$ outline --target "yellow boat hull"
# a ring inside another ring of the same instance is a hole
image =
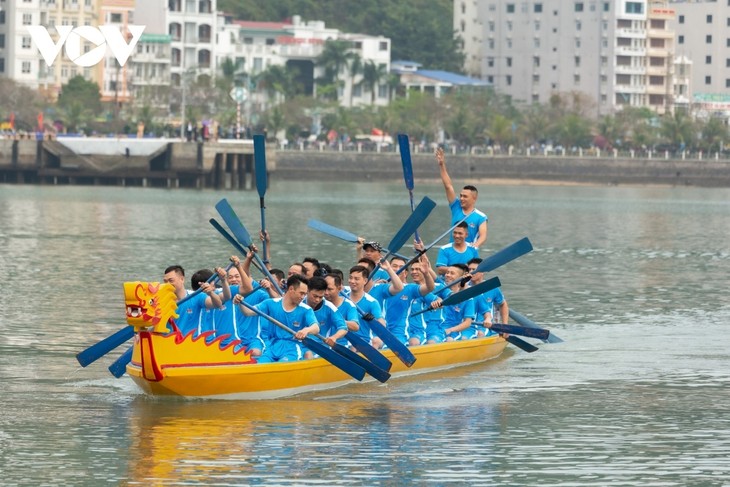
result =
[[[132,360],[127,366],[127,372],[141,389],[150,395],[236,399],[271,399],[336,387],[357,382],[348,375],[322,358],[292,362],[257,364],[246,354],[241,352],[235,353],[230,347],[222,349],[217,341],[207,345],[203,336],[193,340],[189,335],[183,339],[178,335],[167,335],[145,331],[136,335]],[[489,337],[413,347],[409,350],[418,358],[411,368],[406,367],[389,349],[382,352],[394,364],[390,371],[393,377],[440,370],[487,361],[500,355],[508,343],[497,335]]]

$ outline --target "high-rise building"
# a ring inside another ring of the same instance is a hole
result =
[[[676,12],[676,18],[670,23],[672,30],[676,31],[676,54],[693,62],[690,75],[692,108],[700,115],[708,115],[712,113],[721,113],[726,117],[730,117],[730,3],[726,0],[694,0],[686,0],[669,3]]]
[[[481,58],[480,77],[492,85],[499,92],[509,95],[517,103],[546,103],[556,93],[582,93],[594,102],[596,114],[607,114],[625,106],[648,107],[660,114],[673,110],[674,34],[668,27],[674,13],[665,0],[537,0],[530,2],[503,0],[457,0],[454,4],[455,25],[464,25],[466,34],[481,27],[481,53],[477,55],[474,41],[479,35],[471,34],[472,43],[465,39],[467,62],[465,69],[469,71],[476,56]],[[477,25],[471,31],[466,26]]]

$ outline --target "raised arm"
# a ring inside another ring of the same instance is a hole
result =
[[[456,194],[450,177],[447,171],[445,160],[445,156],[444,151],[442,147],[438,147],[435,153],[438,164],[439,165],[440,175],[445,190],[447,201],[450,205],[456,198]]]
[[[424,283],[420,285],[419,290],[420,294],[424,296],[431,292],[433,292],[435,288],[435,282],[432,275],[430,271],[431,267],[430,262],[426,254],[425,253],[421,255],[419,260],[421,267],[422,273],[424,277]]]
[[[385,269],[389,276],[391,281],[388,290],[391,295],[395,295],[402,291],[404,287],[403,283],[398,275],[397,275],[388,261],[382,261],[381,268]]]

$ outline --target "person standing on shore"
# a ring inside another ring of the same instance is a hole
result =
[[[488,218],[486,214],[476,208],[476,203],[478,195],[478,191],[476,187],[472,185],[465,185],[457,197],[450,177],[447,170],[445,160],[444,148],[438,147],[435,153],[440,170],[440,174],[452,215],[451,224],[452,226],[464,219],[468,225],[468,234],[466,238],[466,242],[477,249],[486,242],[487,236],[487,226]]]

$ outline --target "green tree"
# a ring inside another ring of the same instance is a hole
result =
[[[686,148],[690,149],[694,147],[696,131],[693,121],[687,113],[683,111],[675,111],[674,114],[667,114],[662,118],[660,128],[660,133],[666,142],[682,149]]]
[[[363,68],[363,84],[371,93],[371,105],[375,104],[376,95],[378,86],[386,79],[388,72],[387,74],[386,66],[382,64],[377,64],[371,60],[366,62]]]
[[[77,75],[69,80],[67,84],[63,85],[57,101],[57,106],[64,115],[67,129],[74,130],[78,130],[88,125],[94,118],[100,114],[102,109],[101,100],[101,96],[98,85],[94,82],[88,81],[81,75]]]
[[[351,83],[350,100],[350,107],[354,106],[353,101],[354,87],[358,85],[361,81],[356,81],[358,75],[362,74],[363,68],[363,64],[361,56],[359,54],[355,53],[350,61],[349,67],[349,71]]]
[[[325,74],[322,78],[322,85],[335,85],[334,98],[332,99],[337,100],[337,91],[341,85],[340,76],[345,68],[349,66],[350,61],[354,58],[355,53],[350,50],[352,44],[348,41],[336,40],[328,40],[325,43],[322,51],[316,60],[316,64],[324,69]]]
[[[728,128],[724,120],[716,117],[712,117],[707,121],[701,124],[699,128],[701,133],[700,139],[700,148],[707,151],[722,151],[729,137]]]

